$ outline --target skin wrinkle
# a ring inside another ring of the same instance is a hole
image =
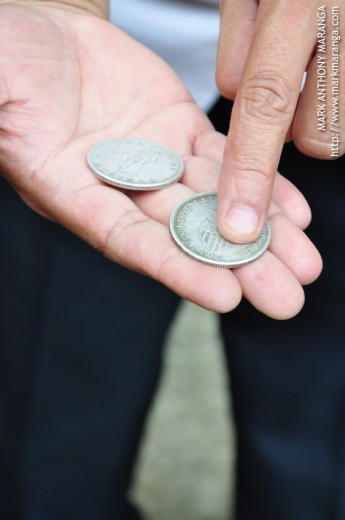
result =
[[[318,143],[315,127],[312,117],[316,109],[316,87],[309,87],[311,81],[315,78],[310,70],[301,97],[300,90],[303,74],[316,51],[317,27],[317,4],[308,0],[261,0],[257,9],[257,3],[253,1],[223,0],[221,4],[221,25],[217,64],[217,81],[223,95],[235,98],[228,141],[232,146],[226,147],[220,180],[219,227],[226,238],[243,243],[254,240],[260,231],[256,226],[257,219],[252,218],[252,227],[247,227],[248,219],[243,217],[244,233],[234,231],[234,226],[241,228],[240,213],[233,208],[245,208],[257,214],[260,229],[271,197],[270,190],[285,139],[289,133],[302,152],[317,157],[330,159],[330,148]],[[342,130],[339,155],[345,152],[345,130]],[[253,169],[250,163],[257,159],[262,165]],[[329,0],[323,3],[330,8],[334,4]],[[272,182],[267,182],[267,176],[261,173],[267,172]],[[245,20],[247,24],[245,33],[242,26]],[[233,213],[235,221],[227,220]],[[248,169],[244,161],[249,157]],[[248,195],[253,192],[248,206]],[[255,183],[262,188],[253,189]],[[241,76],[240,81],[236,78],[236,73]],[[340,96],[344,97],[344,85]]]
[[[20,5],[31,7],[39,6],[43,6],[52,7],[64,11],[68,11],[78,13],[91,14],[107,19],[109,15],[109,6],[107,0],[99,0],[95,1],[89,0],[66,0],[62,1],[58,0],[57,1],[45,0],[15,0],[13,3]],[[9,0],[0,0],[0,5],[9,3]]]
[[[273,125],[277,124],[280,125],[289,123],[297,101],[295,96],[291,95],[292,90],[291,86],[280,77],[280,78],[271,73],[265,72],[260,72],[251,78],[247,78],[246,86],[239,100],[241,104],[242,117],[252,117],[256,121],[260,120],[267,124]]]
[[[140,265],[136,256],[136,263],[133,266],[133,262],[128,262],[128,258],[133,258],[133,255],[129,249],[133,250],[133,244],[131,240],[126,239],[121,241],[121,236],[130,234],[132,226],[136,229],[142,225],[149,223],[149,219],[142,214],[138,210],[134,209],[131,212],[127,212],[123,215],[117,218],[115,222],[111,226],[106,234],[101,250],[104,255],[106,251],[113,251],[112,244],[114,235],[117,238],[113,241],[117,243],[117,253],[111,258],[116,258],[120,263],[131,268],[135,267],[136,271],[148,275],[149,272],[141,268],[137,269]],[[119,246],[120,243],[122,247]]]
[[[40,93],[35,100],[34,111],[27,119],[28,136],[25,142],[19,143],[9,137],[8,143],[13,148],[3,150],[1,160],[8,166],[4,177],[13,185],[26,184],[33,167],[27,160],[36,149],[35,159],[38,172],[32,189],[27,194],[28,203],[49,209],[49,216],[91,244],[101,244],[106,256],[136,270],[155,277],[159,271],[160,281],[194,303],[223,312],[230,309],[240,298],[240,284],[231,272],[215,269],[198,263],[179,252],[172,240],[167,225],[159,222],[159,218],[165,218],[179,197],[167,191],[163,196],[157,193],[154,205],[164,204],[165,215],[155,214],[142,193],[143,210],[121,191],[98,184],[90,185],[92,177],[85,159],[86,152],[95,142],[115,136],[135,136],[158,141],[188,158],[190,175],[196,183],[199,169],[206,176],[210,161],[221,161],[225,137],[215,133],[206,117],[191,100],[188,93],[167,66],[151,52],[100,18],[58,10],[45,3],[43,8],[25,7],[21,5],[0,6],[0,23],[10,25],[23,61],[32,54],[27,41],[22,38],[28,21],[37,19],[37,15],[49,25],[51,19],[60,19],[59,29],[74,40],[72,48],[79,47],[78,62],[72,61],[68,72],[60,52],[56,62],[61,64],[63,76],[50,71],[46,61],[46,49],[42,47],[42,74],[36,83],[36,70],[24,76],[19,74],[12,78],[14,88],[29,95]],[[287,251],[288,260],[271,257],[263,263],[258,259],[256,273],[266,281],[266,289],[260,296],[259,306],[268,314],[290,317],[299,306],[301,289],[297,273],[292,274],[285,264],[292,262],[297,252]],[[61,39],[55,31],[32,33],[33,47],[45,37],[47,41],[46,48],[53,48]],[[79,135],[71,142],[70,138],[76,127],[75,122],[81,115],[79,109],[76,116],[76,101],[82,104],[83,116],[91,121],[78,129],[87,132],[87,137]],[[255,297],[258,286],[249,269],[242,272],[241,285],[253,284],[247,291],[249,298],[258,305]],[[128,84],[136,96],[132,111],[127,118],[128,90],[118,88],[118,79],[121,74],[123,86]],[[307,238],[303,246],[316,268],[320,263]],[[272,308],[271,294],[279,294],[279,308]],[[0,71],[5,66],[6,48],[0,56]],[[106,99],[109,104],[109,112],[97,109]],[[191,189],[181,181],[181,197]],[[89,72],[91,62],[96,68],[93,82]],[[109,114],[114,114],[114,122],[109,126]],[[68,84],[68,88],[61,89],[61,81]],[[78,81],[86,82],[81,91]],[[53,124],[57,130],[54,136],[51,131]],[[301,214],[305,204],[301,198]],[[29,131],[33,126],[35,130],[34,135]],[[90,55],[91,61],[86,58],[85,53]],[[80,76],[78,70],[85,66]],[[284,198],[283,189],[279,197]],[[97,63],[97,55],[102,57]],[[68,145],[60,146],[68,140]]]
[[[166,276],[165,271],[169,272],[172,268],[173,264],[176,260],[176,258],[181,257],[185,256],[184,255],[180,250],[176,248],[176,250],[173,254],[172,252],[165,257],[158,267],[155,274],[155,278],[162,283],[166,278]]]
[[[192,152],[193,155],[201,155],[206,158],[216,161],[221,165],[223,160],[224,150],[226,139],[224,135],[216,131],[217,141],[215,143],[215,135],[208,130],[206,131],[200,134],[195,140]],[[222,143],[219,142],[222,140]]]

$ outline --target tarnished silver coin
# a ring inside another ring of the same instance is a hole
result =
[[[171,216],[170,223],[170,230],[173,237],[177,244],[186,254],[199,261],[213,266],[233,268],[242,266],[255,260],[261,256],[267,249],[271,238],[270,226],[267,221],[261,234],[254,242],[247,244],[235,244],[224,239],[219,232],[216,225],[217,207],[217,193],[202,193],[194,195],[183,201],[175,208]]]
[[[123,138],[117,139],[107,140],[97,144],[90,149],[87,155],[87,161],[90,167],[98,178],[107,183],[118,187],[135,190],[154,190],[166,187],[178,181],[182,175],[183,171],[183,161],[178,155],[166,147],[162,145],[146,140],[133,138]]]

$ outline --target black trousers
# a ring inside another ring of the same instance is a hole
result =
[[[164,336],[178,303],[176,296],[155,282],[114,265],[63,229],[38,217],[27,208],[4,181],[0,185],[0,348],[0,518],[6,520],[102,520],[135,518],[135,513],[126,502],[126,493],[145,415],[155,389],[159,374]],[[321,279],[307,289],[307,302],[300,316],[287,322],[276,322],[261,315],[244,302],[234,312],[220,317],[234,403],[238,446],[236,520],[324,520],[345,518],[345,284],[342,255],[345,251],[345,217],[344,160],[328,163],[305,158],[290,145],[285,150],[280,170],[299,185],[311,203],[314,215],[310,233],[324,256],[325,268]],[[210,115],[221,123],[226,111],[222,101]]]
[[[236,520],[345,520],[345,275],[343,267],[345,251],[345,157],[333,162],[316,160],[300,154],[292,144],[287,144],[283,152],[278,170],[293,182],[304,194],[312,208],[313,220],[307,232],[320,251],[324,261],[323,273],[317,282],[306,288],[306,303],[301,313],[292,320],[282,322],[270,320],[256,311],[244,301],[233,313],[220,317],[231,383],[237,431],[237,487]],[[225,115],[228,110],[224,100],[219,100],[210,115],[222,132],[227,133],[228,122]]]

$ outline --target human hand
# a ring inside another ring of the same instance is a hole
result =
[[[217,69],[218,86],[225,97],[235,99],[219,188],[218,225],[223,235],[231,241],[246,242],[255,239],[264,223],[271,198],[271,193],[277,167],[285,138],[292,138],[297,146],[303,153],[323,159],[330,159],[345,153],[345,52],[333,31],[341,32],[341,23],[344,30],[345,2],[298,0],[285,1],[267,0],[222,0],[221,5],[221,25]],[[338,59],[339,96],[331,93],[332,51]],[[328,91],[324,98],[322,78],[324,68],[319,58],[326,64]],[[303,74],[306,69],[307,77],[303,92],[299,97]],[[320,52],[323,37],[327,48],[326,53]],[[326,130],[318,129],[324,120],[326,120]],[[326,16],[326,32],[322,25]],[[339,111],[331,105],[336,102]],[[340,6],[332,12],[333,5]]]
[[[261,311],[276,318],[287,318],[297,313],[303,304],[303,291],[300,283],[312,282],[320,272],[321,261],[314,247],[299,228],[307,224],[310,216],[308,207],[300,194],[283,177],[276,180],[274,200],[291,219],[286,218],[276,204],[271,206],[272,243],[268,252],[257,262],[233,271],[215,268],[200,264],[181,253],[170,236],[168,225],[170,214],[177,203],[195,191],[214,190],[218,182],[225,137],[216,133],[206,117],[197,107],[172,71],[155,55],[105,21],[94,16],[51,7],[3,5],[0,10],[0,166],[5,176],[29,206],[41,214],[62,224],[114,261],[158,280],[182,296],[204,307],[221,312],[233,309],[240,301],[242,293]],[[93,175],[86,164],[86,155],[89,148],[99,141],[120,136],[141,137],[159,142],[178,152],[185,161],[185,171],[182,181],[166,189],[155,192],[130,192],[106,186]]]

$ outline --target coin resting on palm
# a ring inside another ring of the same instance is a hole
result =
[[[266,222],[263,230],[260,235],[255,241],[248,244],[235,244],[224,239],[220,234],[217,228],[217,193],[202,193],[194,195],[183,201],[175,208],[171,216],[170,223],[170,229],[172,236],[178,245],[186,254],[199,261],[213,266],[233,268],[242,266],[255,260],[261,256],[267,249],[271,238],[270,225]]]
[[[118,139],[107,140],[97,144],[90,149],[87,155],[87,161],[90,167],[96,176],[106,183],[119,187],[132,190],[154,190],[166,187],[178,181],[182,175],[183,171],[183,161],[178,155],[166,147],[162,145],[146,140],[133,138],[122,138]]]

